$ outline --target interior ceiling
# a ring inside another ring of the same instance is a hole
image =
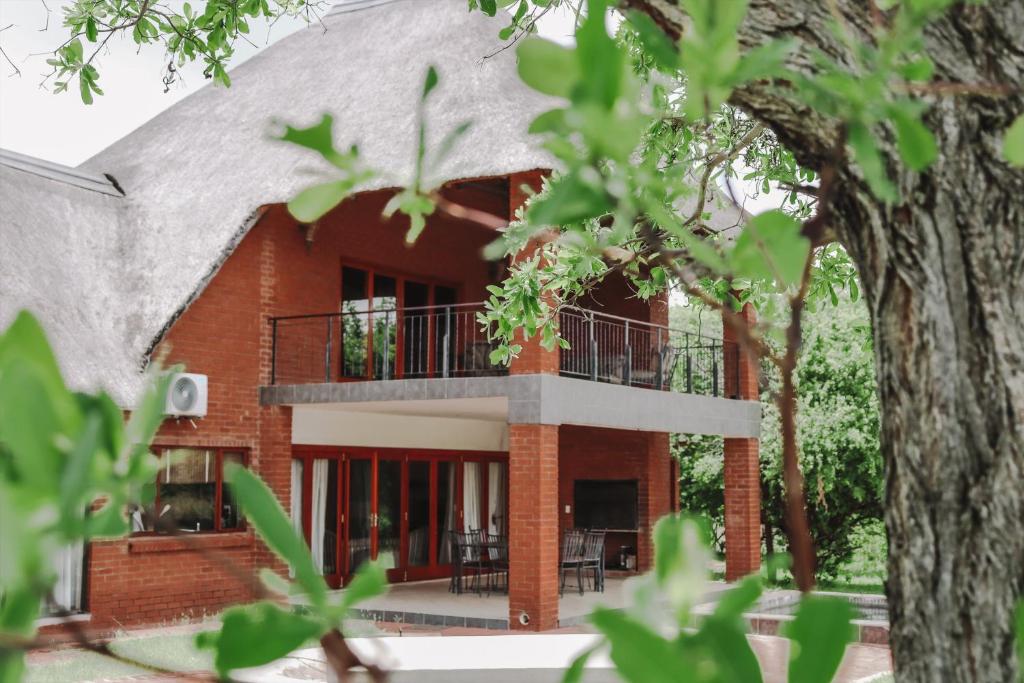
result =
[[[338,412],[383,414],[470,419],[506,422],[508,412],[508,401],[506,397],[476,398],[355,402],[318,404],[306,406],[295,406],[294,410],[305,409],[326,410]]]

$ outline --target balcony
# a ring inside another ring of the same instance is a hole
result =
[[[272,318],[272,384],[288,385],[381,380],[501,376],[507,374],[507,367],[491,365],[490,354],[494,347],[477,316],[483,309],[481,302],[440,306],[395,308],[380,310],[346,310],[342,312]],[[735,398],[739,382],[734,370],[726,377],[726,354],[730,368],[736,368],[736,344],[693,332],[569,306],[560,312],[560,329],[570,348],[560,350],[560,374],[567,377],[650,389],[716,397]]]

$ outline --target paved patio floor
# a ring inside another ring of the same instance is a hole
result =
[[[509,629],[509,604],[507,595],[467,592],[457,595],[448,591],[448,579],[414,582],[391,585],[387,593],[361,604],[360,616],[371,621],[400,623],[412,625],[447,626],[496,629]],[[587,590],[581,596],[573,585],[567,585],[559,604],[559,625],[563,627],[584,624],[588,615],[599,605],[615,609],[624,608],[627,603],[626,577],[607,576],[604,593]],[[709,585],[708,600],[712,599],[715,593],[727,587],[725,583],[713,583]]]

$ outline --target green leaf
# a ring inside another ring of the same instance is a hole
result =
[[[288,211],[301,223],[311,223],[317,220],[334,208],[350,195],[353,188],[350,180],[344,178],[343,180],[331,181],[309,187],[301,191],[287,203]]]
[[[1012,165],[1020,167],[1024,167],[1024,114],[1020,114],[1007,130],[1005,134],[1002,148],[1005,159]]]
[[[855,640],[857,630],[850,622],[855,615],[852,605],[846,599],[815,596],[804,596],[793,621],[785,625],[782,634],[791,640],[789,672],[789,683],[830,683],[842,660],[847,644]]]
[[[897,190],[889,178],[882,157],[877,148],[873,135],[867,126],[859,122],[851,122],[848,127],[848,142],[853,152],[853,156],[873,193],[880,199],[887,202],[895,202],[898,198]]]
[[[697,634],[688,644],[702,646],[709,653],[709,657],[717,667],[718,678],[713,679],[724,683],[759,683],[763,680],[760,665],[746,636],[745,621],[738,615],[724,617],[717,612],[713,615],[705,618]]]
[[[95,19],[91,15],[86,22],[86,35],[87,39],[91,42],[96,42],[98,35],[98,31]]]
[[[314,606],[321,607],[326,603],[326,584],[313,563],[311,554],[304,540],[300,537],[275,496],[260,478],[242,466],[231,464],[225,467],[225,477],[247,518],[272,551],[288,563],[294,572],[296,579],[305,591]]]
[[[597,647],[593,647],[586,650],[579,654],[574,660],[563,676],[562,683],[579,683],[582,679],[589,657],[596,651]]]
[[[479,0],[479,5],[482,12],[488,16],[495,17],[497,10],[497,4],[496,0]]]
[[[425,100],[434,88],[438,85],[439,81],[438,73],[432,64],[428,68],[421,97],[421,101]]]
[[[695,670],[673,644],[651,630],[647,626],[636,621],[621,612],[599,607],[591,616],[591,621],[607,638],[611,646],[610,656],[620,676],[629,683],[683,683],[694,679]]]
[[[586,17],[576,32],[577,47],[576,55],[581,73],[581,84],[576,94],[579,101],[585,101],[597,104],[606,109],[612,109],[621,92],[624,75],[628,70],[623,53],[616,41],[608,35],[605,22],[608,5],[607,0],[588,0]]]
[[[906,108],[895,105],[887,108],[897,135],[897,146],[904,161],[911,169],[918,171],[922,170],[932,163],[938,154],[937,146],[933,135],[918,117],[908,112]]]
[[[521,42],[517,49],[518,59],[518,71],[522,80],[533,89],[545,94],[568,99],[581,76],[580,66],[576,59],[574,51],[546,39],[531,37]]]
[[[88,81],[84,74],[80,73],[79,82],[81,98],[84,104],[89,105],[93,104],[92,90]]]
[[[344,589],[338,608],[343,613],[360,603],[368,599],[384,593],[387,588],[387,581],[386,570],[379,561],[365,562],[359,569],[353,579]]]
[[[285,132],[278,139],[310,149],[319,153],[329,162],[339,168],[345,170],[351,169],[356,156],[356,151],[353,147],[347,155],[340,152],[334,147],[332,130],[333,118],[330,114],[324,114],[318,124],[305,128],[296,128],[286,124]]]
[[[1024,599],[1017,604],[1015,624],[1016,636],[1016,645],[1018,661],[1024,663]]]
[[[527,211],[527,218],[532,225],[566,225],[602,215],[613,208],[612,200],[601,188],[585,183],[577,173],[559,178],[550,184],[548,192],[535,198],[530,204]]]
[[[648,14],[631,9],[628,14],[628,20],[635,30],[640,41],[644,48],[645,52],[651,56],[659,67],[667,71],[672,72],[679,68],[679,55],[676,47],[672,40],[662,31]]]
[[[738,239],[730,255],[730,260],[734,275],[754,279],[767,279],[776,281],[782,289],[799,283],[811,248],[810,241],[801,234],[801,226],[796,220],[779,210],[772,210],[756,215],[750,220]]]
[[[220,677],[226,679],[232,670],[265,665],[287,655],[311,639],[320,637],[324,631],[324,624],[303,615],[286,611],[272,602],[260,602],[249,605],[229,608],[222,614],[222,625],[219,632],[204,632],[196,635],[196,647],[215,650],[215,667]]]

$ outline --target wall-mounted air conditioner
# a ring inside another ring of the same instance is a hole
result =
[[[177,373],[172,376],[165,403],[165,415],[179,417],[201,417],[206,415],[208,395],[208,379],[206,375],[186,373]]]

